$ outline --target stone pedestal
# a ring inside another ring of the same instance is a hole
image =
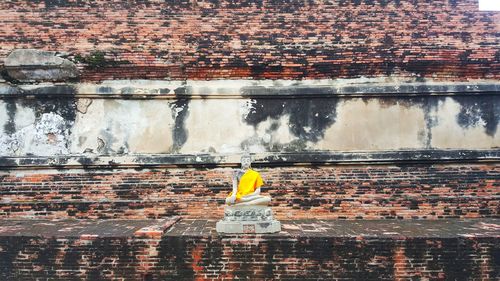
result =
[[[220,233],[273,233],[281,231],[281,226],[280,222],[274,219],[271,208],[266,206],[253,205],[255,206],[225,206],[224,219],[216,223],[216,230]]]

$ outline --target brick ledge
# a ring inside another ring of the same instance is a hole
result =
[[[272,239],[302,237],[361,239],[387,239],[394,240],[422,238],[430,239],[435,238],[445,239],[458,238],[500,238],[500,218],[461,219],[419,220],[321,220],[313,219],[291,220],[282,220],[282,232],[274,234],[228,234],[220,235],[215,230],[216,220],[196,219],[180,219],[176,217],[158,220],[34,220],[28,219],[20,220],[5,219],[0,221],[0,237],[14,237],[18,236],[29,237],[82,237],[87,238],[112,237],[151,237],[158,238],[162,236],[171,237],[204,237],[236,239],[246,237],[267,238]]]
[[[253,154],[253,165],[257,167],[280,166],[297,166],[349,164],[434,163],[449,163],[500,162],[500,149],[491,149],[489,150],[408,150],[386,151],[316,151],[289,153],[276,153],[270,152]],[[172,167],[206,167],[210,168],[221,167],[232,167],[239,166],[241,154],[136,154],[111,156],[86,154],[85,155],[53,156],[0,157],[0,169],[27,168],[54,168],[61,169],[84,168],[104,168],[108,169],[119,168],[149,168]]]

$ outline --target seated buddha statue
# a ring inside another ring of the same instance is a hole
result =
[[[260,195],[261,191],[261,186],[263,185],[263,181],[259,173],[251,169],[251,158],[248,154],[241,158],[241,168],[234,171],[232,182],[232,191],[226,199],[226,203],[229,205],[267,205],[271,201],[271,197]]]

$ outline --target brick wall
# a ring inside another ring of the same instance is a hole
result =
[[[346,1],[146,1],[113,1],[39,0],[35,1],[5,0],[0,2],[0,23],[3,27],[0,39],[0,63],[14,48],[33,48],[54,50],[72,53],[71,59],[81,62],[84,80],[98,80],[116,78],[171,78],[175,79],[244,78],[320,78],[374,76],[431,77],[436,79],[465,80],[472,78],[500,79],[498,41],[500,12],[478,12],[478,0],[440,1],[374,1],[370,0]]]
[[[420,280],[492,280],[497,272],[494,255],[499,243],[493,239],[411,239],[403,240],[340,238],[271,238],[256,241],[253,237],[234,239],[211,239],[168,237],[160,243],[159,258],[156,270],[151,276],[165,278],[165,280],[236,280],[250,277],[251,280]]]
[[[68,238],[16,237],[0,237],[0,277],[4,280],[135,280],[246,280],[333,280],[346,280],[493,280],[498,274],[498,238],[416,238],[400,240],[374,238],[364,239],[333,237],[268,237],[263,239],[258,237],[240,237],[232,238],[210,237],[168,236],[163,238],[150,239],[77,237]]]
[[[499,217],[500,212],[498,197],[500,193],[500,166],[496,164],[407,164],[403,165],[379,165],[257,168],[261,173],[266,183],[263,193],[273,196],[272,207],[278,219],[297,219],[314,217],[320,219],[370,219],[423,218],[428,219],[455,218]],[[224,198],[230,190],[231,168],[201,169],[178,169],[138,170],[129,169],[109,170],[11,171],[0,176],[0,218],[34,217],[39,218],[154,218],[178,215],[188,218],[218,218],[222,216]]]
[[[38,280],[42,279],[59,280],[84,280],[88,279],[101,280],[141,280],[147,266],[147,252],[151,245],[158,245],[159,239],[154,239],[99,237],[84,236],[80,237],[55,237],[51,238],[33,237],[16,237],[12,236],[0,238],[0,276],[2,280]]]

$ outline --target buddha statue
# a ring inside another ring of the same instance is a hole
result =
[[[281,223],[274,218],[271,208],[267,206],[271,199],[270,197],[261,195],[261,188],[264,183],[259,173],[251,169],[251,157],[245,154],[241,159],[241,168],[234,171],[232,182],[232,191],[226,199],[226,205],[224,209],[224,218],[216,223],[216,231],[219,233],[233,234],[242,233],[275,233],[281,231]]]
[[[263,185],[263,181],[259,173],[251,169],[251,159],[250,155],[244,155],[241,159],[241,168],[234,171],[232,182],[232,191],[226,199],[226,204],[235,206],[256,205],[267,205],[271,201],[271,197],[260,195],[261,191],[261,186]]]

